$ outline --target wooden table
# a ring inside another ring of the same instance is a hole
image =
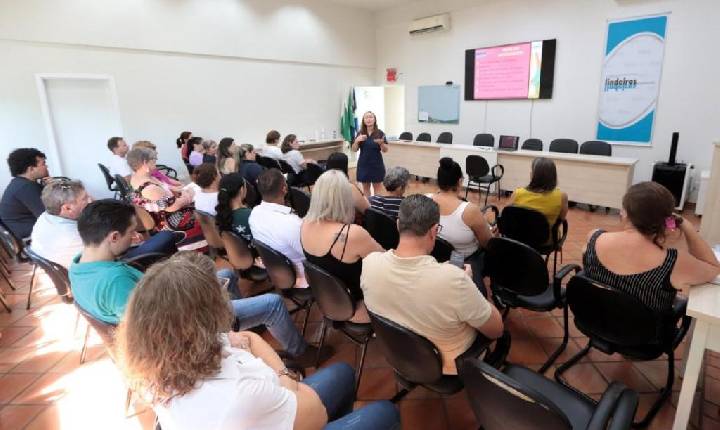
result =
[[[509,191],[526,186],[530,180],[532,162],[535,158],[542,157],[553,159],[558,170],[558,186],[568,194],[569,199],[576,202],[616,208],[621,208],[623,195],[632,183],[637,158],[609,157],[580,154],[555,153],[540,151],[498,151],[492,148],[453,144],[449,145],[425,142],[405,141],[391,141],[388,152],[383,154],[386,167],[399,166],[405,167],[413,174],[432,178],[436,177],[438,160],[443,157],[452,157],[465,172],[465,158],[471,154],[483,156],[491,167],[496,164],[504,165],[504,175],[500,183],[500,189]]]
[[[346,144],[344,140],[340,139],[333,140],[309,141],[301,142],[299,151],[302,153],[305,158],[309,158],[317,161],[320,160],[327,160],[330,154],[337,152],[343,152]]]
[[[720,351],[720,285],[706,284],[706,285],[691,287],[689,291],[689,296],[686,314],[695,319],[684,375],[673,426],[673,430],[683,430],[687,428],[694,395],[703,360],[705,349]]]

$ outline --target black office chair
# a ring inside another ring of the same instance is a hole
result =
[[[442,132],[438,137],[436,143],[448,144],[452,144],[453,138],[453,134],[450,132]]]
[[[552,140],[549,147],[549,152],[566,153],[578,153],[578,141],[571,139],[562,138]]]
[[[261,196],[257,188],[256,184],[251,182],[244,178],[244,186],[246,191],[246,195],[244,201],[246,205],[250,208],[252,208],[260,204],[262,200]]]
[[[395,221],[383,212],[370,206],[363,215],[363,226],[373,238],[377,242],[386,250],[394,249],[398,246],[399,240],[399,233],[397,229],[397,225]]]
[[[281,170],[281,167],[277,160],[274,159],[270,157],[260,156],[262,155],[256,155],[256,162],[263,167],[269,169],[275,168],[276,169]]]
[[[310,188],[325,171],[321,166],[315,163],[306,163],[306,167],[302,174],[302,182],[308,189],[310,192]]]
[[[13,291],[17,289],[17,288],[11,277],[12,270],[11,268],[13,263],[18,263],[22,261],[18,253],[21,252],[21,248],[17,241],[12,234],[0,220],[0,247],[3,253],[3,257],[0,260],[0,274]]]
[[[557,270],[557,257],[560,252],[562,263],[562,249],[568,234],[569,228],[567,220],[558,219],[551,228],[548,223],[547,219],[543,214],[533,209],[517,206],[507,206],[503,210],[498,222],[499,232],[504,236],[529,245],[545,257],[546,264],[552,253],[554,258],[553,275]]]
[[[323,316],[318,352],[323,349],[327,329],[329,325],[340,332],[361,348],[360,360],[356,370],[356,392],[360,384],[368,344],[373,335],[373,329],[371,323],[356,323],[349,321],[355,313],[356,305],[346,285],[339,279],[326,271],[322,268],[305,260],[304,264],[306,277],[315,300]]]
[[[58,294],[65,303],[73,303],[73,299],[70,293],[70,282],[68,277],[68,273],[66,268],[42,257],[33,251],[31,247],[25,247],[24,252],[34,266],[30,282],[30,287],[28,293],[26,309],[30,309],[32,293],[36,278],[36,271],[37,267],[43,269],[53,284]]]
[[[286,198],[289,205],[293,210],[300,218],[304,218],[307,213],[309,209],[311,199],[311,195],[307,192],[299,188],[294,187],[290,187]]]
[[[311,292],[309,288],[294,288],[296,283],[296,270],[294,264],[284,255],[260,241],[254,238],[253,243],[255,248],[258,252],[266,269],[271,282],[276,291],[294,303],[295,307],[288,311],[292,314],[301,311],[305,311],[302,333],[304,335],[306,330],[312,304],[314,300]]]
[[[476,134],[476,135],[473,140],[473,146],[477,146],[494,147],[494,137],[492,134],[480,133],[481,134]]]
[[[399,137],[399,140],[412,141],[413,139],[413,134],[410,132],[402,132]]]
[[[120,199],[126,202],[130,202],[133,190],[129,183],[120,175],[116,174],[114,177]]]
[[[157,170],[163,173],[167,176],[173,179],[177,180],[177,171],[173,168],[166,165],[161,164],[157,164],[156,166]]]
[[[569,264],[562,267],[554,277],[551,285],[549,281],[548,271],[543,257],[535,250],[526,244],[507,238],[492,238],[486,245],[485,254],[484,275],[489,277],[494,300],[503,311],[503,317],[507,316],[511,308],[521,308],[528,309],[538,312],[548,312],[559,308],[563,310],[564,330],[563,340],[557,349],[540,368],[539,373],[544,373],[566,347],[569,336],[567,303],[565,299],[565,290],[562,286],[562,280],[573,271],[577,272],[582,268],[578,265]]]
[[[580,146],[579,153],[584,154],[606,156],[612,156],[612,146],[607,142],[594,140],[585,142]]]
[[[420,133],[417,137],[416,141],[423,142],[431,142],[431,135],[428,133]]]
[[[534,138],[529,138],[524,141],[521,147],[522,150],[541,151],[543,150],[543,144],[542,140]]]
[[[665,313],[658,312],[650,308],[635,297],[624,292],[593,280],[581,273],[569,280],[567,287],[567,302],[574,315],[575,326],[590,339],[587,345],[565,363],[558,367],[555,376],[558,381],[569,387],[568,383],[562,378],[562,374],[586,355],[592,347],[608,355],[618,353],[629,359],[645,361],[654,360],[663,354],[667,354],[667,378],[665,387],[661,389],[658,397],[644,418],[633,424],[637,427],[644,427],[648,425],[671,394],[674,380],[674,351],[684,338],[691,324],[691,318],[685,314],[687,299],[676,298],[672,309]]]
[[[446,240],[440,237],[436,237],[434,247],[430,255],[434,257],[438,263],[443,263],[449,261],[452,253],[454,249],[453,245]]]
[[[276,160],[280,166],[280,169],[283,174],[291,175],[295,175],[295,172],[288,162],[282,159],[277,159],[279,160]]]
[[[502,372],[477,359],[468,359],[459,364],[459,375],[464,384],[469,402],[479,424],[483,430],[502,430],[506,429],[521,430],[549,429],[558,430],[625,430],[632,428],[632,421],[638,405],[638,394],[618,382],[613,382],[604,393],[597,404],[527,368],[510,364],[505,367]]]
[[[99,168],[104,177],[108,190],[114,193],[116,197],[118,193],[118,189],[114,179],[109,170],[104,164],[98,163]]]
[[[214,259],[219,256],[223,257],[226,253],[224,243],[220,236],[216,223],[215,216],[203,211],[195,210],[195,219],[199,222],[203,236],[208,245],[210,258]]]
[[[370,320],[377,337],[382,354],[393,368],[396,378],[402,389],[390,400],[394,403],[398,402],[413,389],[418,386],[422,386],[432,391],[442,394],[453,394],[463,389],[463,383],[457,375],[443,375],[442,370],[442,357],[436,346],[428,339],[386,318],[369,311]],[[484,336],[478,334],[476,340],[467,351],[460,355],[457,360],[462,360],[481,356],[487,350],[490,343]]]
[[[497,164],[490,169],[486,159],[479,155],[468,155],[466,158],[466,165],[465,170],[468,180],[466,188],[465,199],[467,199],[468,192],[472,187],[476,187],[478,191],[484,190],[486,194],[484,205],[487,205],[487,201],[492,184],[498,183],[497,190],[498,199],[500,195],[499,182],[502,178],[504,174],[504,166]]]
[[[265,281],[268,277],[267,270],[255,265],[255,256],[248,242],[234,232],[228,231],[221,231],[220,235],[226,251],[229,262],[242,278],[258,283]]]
[[[126,257],[119,259],[123,262],[143,273],[147,271],[150,266],[171,256],[172,255],[164,252],[149,252],[141,254],[130,257]]]

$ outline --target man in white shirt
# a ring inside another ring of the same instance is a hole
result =
[[[271,130],[266,136],[266,145],[262,148],[260,148],[261,152],[261,155],[267,157],[275,159],[283,159],[283,154],[279,146],[281,136],[279,132],[275,130]]]
[[[133,173],[127,162],[125,157],[129,149],[129,147],[122,137],[111,137],[107,144],[108,148],[113,154],[108,164],[111,175],[119,175],[125,178],[127,178]]]
[[[288,186],[282,173],[276,169],[268,169],[258,177],[257,186],[262,198],[261,204],[253,208],[249,220],[249,225],[254,239],[262,242],[285,256],[292,261],[295,266],[298,277],[297,287],[306,287],[303,264],[305,258],[300,239],[300,230],[302,221],[296,214],[292,213],[292,209],[285,205],[285,196],[288,191]]]

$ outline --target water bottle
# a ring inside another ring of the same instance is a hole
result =
[[[325,133],[325,129],[323,127],[321,130],[320,139],[324,141],[326,137]]]
[[[332,138],[335,139],[337,138],[337,131],[335,130],[333,130],[332,134]]]

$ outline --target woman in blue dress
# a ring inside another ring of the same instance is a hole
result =
[[[363,115],[361,129],[352,145],[352,151],[356,151],[360,150],[357,166],[357,172],[356,177],[358,182],[362,185],[365,196],[368,197],[371,195],[371,183],[372,185],[374,194],[382,193],[382,184],[385,174],[385,169],[382,156],[382,152],[387,152],[388,147],[385,135],[383,131],[377,128],[376,118],[374,113],[368,111]]]

